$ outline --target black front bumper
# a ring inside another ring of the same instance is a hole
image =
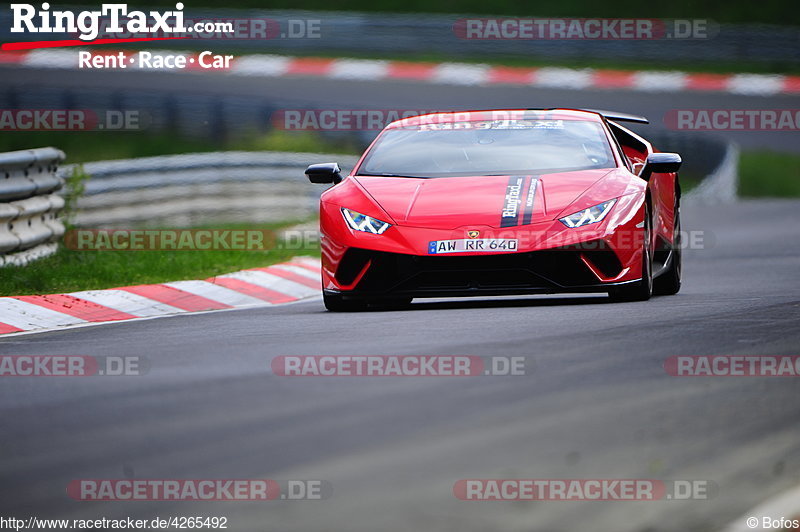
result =
[[[368,269],[353,290],[336,292],[349,297],[433,297],[501,295],[572,292],[604,292],[618,284],[601,282],[583,260],[582,256],[606,277],[614,277],[622,271],[622,265],[614,252],[599,243],[596,250],[590,246],[580,249],[562,248],[542,251],[476,256],[422,256],[398,254],[353,248],[347,251],[336,272],[336,280],[343,285],[352,284],[368,263]]]

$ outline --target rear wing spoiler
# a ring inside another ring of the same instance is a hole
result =
[[[611,111],[591,109],[581,109],[590,112],[598,113],[608,120],[646,124],[650,123],[646,117],[642,116]]]
[[[612,111],[580,108],[527,108],[531,111],[556,111],[560,109],[565,110],[573,110],[589,112],[599,114],[608,120],[646,124],[650,123],[647,117]]]

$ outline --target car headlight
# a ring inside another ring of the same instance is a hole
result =
[[[341,211],[346,222],[353,230],[376,234],[381,234],[389,228],[391,224],[346,208],[342,208]]]
[[[576,228],[595,223],[601,222],[610,211],[617,199],[613,199],[559,219],[559,221],[569,228]]]

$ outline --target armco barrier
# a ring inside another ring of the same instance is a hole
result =
[[[345,174],[355,165],[358,157],[345,155],[280,152],[216,152],[97,162],[84,165],[86,172],[92,176],[85,186],[84,196],[79,199],[74,224],[83,227],[101,227],[160,226],[187,227],[200,224],[240,222],[269,222],[304,219],[316,214],[318,197],[324,187],[311,186],[302,174],[309,163],[337,161]],[[702,150],[694,150],[675,139],[671,133],[659,139],[661,149],[679,151],[696,175],[707,176],[688,197],[700,202],[730,201],[736,197],[736,170],[738,152],[734,146],[718,141],[701,145]],[[68,173],[71,168],[65,167],[61,172]]]
[[[346,172],[355,165],[358,157],[342,155],[278,152],[216,152],[97,162],[84,165],[84,169],[92,177],[85,185],[84,195],[79,199],[74,225],[85,227],[126,227],[130,225],[159,226],[190,226],[199,224],[241,222],[263,222],[304,219],[315,214],[320,188],[311,186],[302,174],[309,163],[336,160]],[[69,173],[71,168],[65,167],[62,172]]]
[[[64,199],[55,193],[63,186],[63,181],[56,173],[58,166],[65,158],[64,152],[53,148],[42,148],[0,154],[0,266],[9,265],[23,265],[33,260],[53,253],[57,247],[56,242],[64,234],[64,227],[57,215],[64,205]]]
[[[702,180],[700,184],[687,195],[687,199],[693,202],[708,204],[723,203],[730,203],[736,200],[738,189],[739,148],[735,144],[729,143],[721,161],[713,171]]]

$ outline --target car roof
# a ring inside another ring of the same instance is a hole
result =
[[[498,120],[574,120],[579,121],[602,122],[603,118],[600,112],[572,109],[496,109],[490,110],[456,111],[432,113],[404,118],[393,122],[387,125],[385,129],[390,129],[406,127],[414,127],[425,124]]]

